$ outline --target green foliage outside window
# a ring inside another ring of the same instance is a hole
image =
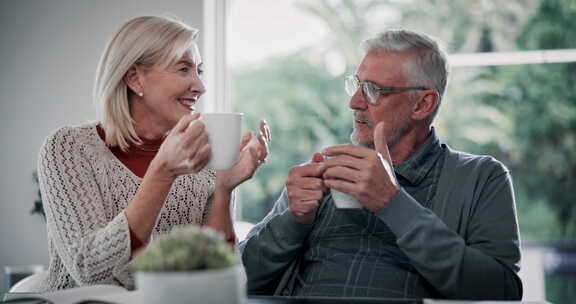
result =
[[[426,32],[441,38],[452,52],[461,52],[574,48],[576,43],[576,22],[574,1],[551,0],[542,2],[517,0],[498,7],[497,1],[454,1],[350,1],[336,1],[300,2],[303,12],[314,15],[336,31],[325,47],[317,46],[271,60],[257,66],[235,70],[233,76],[233,94],[235,109],[249,114],[247,121],[255,122],[261,117],[268,119],[273,132],[270,160],[253,181],[243,188],[244,218],[254,222],[263,217],[282,190],[289,168],[305,161],[315,152],[328,145],[348,142],[351,130],[352,114],[347,105],[349,99],[343,91],[343,75],[332,76],[321,59],[329,52],[339,52],[347,65],[347,72],[353,72],[361,57],[357,44],[374,30],[373,21],[361,18],[376,9],[398,9],[402,14],[398,21],[382,21],[385,27],[406,27]],[[548,226],[537,231],[527,223],[531,230],[524,234],[526,239],[535,240],[543,238],[573,236],[575,232],[574,197],[569,188],[576,174],[576,160],[570,152],[575,150],[575,92],[572,88],[576,75],[573,63],[453,69],[448,91],[436,127],[443,139],[453,147],[475,153],[495,155],[512,170],[518,197],[519,211],[530,216],[532,207],[546,210],[542,217],[549,220]]]
[[[258,68],[242,71],[234,75],[233,88],[236,109],[247,114],[246,121],[253,123],[249,127],[254,130],[259,119],[263,118],[268,121],[272,129],[271,153],[266,164],[259,171],[256,178],[242,186],[243,215],[247,221],[257,222],[266,214],[282,190],[289,170],[293,166],[306,162],[313,152],[319,150],[325,145],[337,143],[347,143],[351,130],[350,115],[346,110],[346,100],[343,95],[342,84],[344,80],[340,77],[332,77],[322,68],[310,63],[300,55],[296,54],[282,58]]]
[[[299,6],[303,12],[322,20],[330,30],[331,36],[318,45],[247,68],[234,70],[232,92],[234,107],[248,115],[247,121],[255,122],[260,118],[267,118],[273,133],[270,160],[251,181],[242,187],[243,216],[247,221],[256,222],[266,214],[280,194],[290,168],[306,161],[325,146],[348,142],[352,121],[352,114],[347,105],[349,99],[343,92],[343,75],[332,75],[323,60],[329,53],[337,52],[347,65],[347,72],[353,72],[361,57],[357,44],[378,29],[404,27],[425,32],[442,39],[451,53],[466,52],[485,52],[576,48],[576,0],[537,0],[483,1],[469,0],[359,1],[342,0],[338,1],[300,1]],[[576,62],[495,67],[453,68],[446,97],[435,126],[441,138],[454,148],[477,154],[490,154],[502,161],[511,171],[514,180],[521,233],[524,243],[546,243],[574,246],[576,234],[576,194],[573,190],[576,179]],[[567,287],[576,282],[574,277],[548,277],[547,284],[548,299],[555,303],[566,303],[575,298],[574,289]],[[396,10],[398,19],[376,18],[374,13],[379,10]]]

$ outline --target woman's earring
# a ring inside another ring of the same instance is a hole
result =
[[[143,92],[139,92],[138,95],[138,96],[143,97],[144,93]]]

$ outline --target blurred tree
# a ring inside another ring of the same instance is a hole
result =
[[[576,0],[408,0],[404,1],[392,0],[319,0],[315,1],[300,1],[298,5],[303,11],[324,21],[330,35],[319,44],[290,55],[270,60],[252,68],[234,70],[232,91],[236,110],[245,112],[253,130],[261,117],[267,119],[271,125],[273,136],[269,161],[254,178],[242,187],[244,218],[255,223],[264,216],[279,195],[291,167],[308,160],[312,153],[328,145],[348,142],[351,129],[351,113],[347,106],[348,98],[344,93],[342,71],[335,73],[328,65],[327,58],[339,58],[348,72],[353,71],[360,58],[360,40],[386,28],[402,27],[426,32],[443,40],[451,52],[474,52],[576,48]],[[576,195],[572,188],[576,179],[576,91],[572,88],[576,82],[576,63],[563,63],[458,69],[453,71],[443,107],[435,124],[443,139],[453,147],[473,153],[493,155],[510,167],[514,179],[523,241],[548,241],[563,237],[566,241],[574,240],[576,231]],[[551,278],[546,286],[551,302],[568,303],[576,295],[570,285]]]
[[[500,145],[502,151],[508,154],[509,165],[529,196],[534,200],[544,200],[556,214],[561,226],[560,234],[567,237],[576,236],[576,193],[571,190],[576,179],[576,92],[573,87],[576,82],[576,63],[522,65],[511,67],[502,67],[486,70],[479,79],[498,89],[476,95],[480,102],[497,110],[511,121],[512,128],[508,137],[513,142]],[[542,2],[537,11],[524,27],[517,40],[520,49],[553,49],[576,48],[576,0],[548,0]]]
[[[545,5],[538,7],[539,1],[516,0],[507,2],[466,0],[362,1],[339,0],[333,1],[324,0],[298,3],[304,11],[324,21],[331,34],[325,43],[288,56],[268,61],[257,67],[234,71],[233,93],[236,107],[248,114],[249,122],[265,116],[271,123],[274,134],[271,160],[253,182],[244,186],[245,216],[253,222],[262,217],[274,201],[282,187],[290,167],[307,160],[311,153],[331,143],[348,141],[351,115],[346,105],[348,99],[343,92],[341,75],[332,75],[322,58],[326,53],[335,52],[344,60],[347,71],[352,71],[360,57],[358,45],[369,34],[386,27],[408,27],[441,37],[453,51],[480,51],[569,47],[565,41],[576,41],[565,29],[573,29],[574,0],[560,0],[544,1]],[[574,100],[569,88],[574,75],[570,74],[571,64],[468,69],[453,74],[444,107],[436,124],[438,129],[453,146],[476,153],[492,154],[506,163],[513,171],[516,180],[518,196],[527,200],[526,204],[548,204],[557,209],[563,224],[569,223],[573,213],[566,187],[573,177],[567,172],[576,172],[569,152],[574,150],[573,123]],[[375,11],[387,10],[386,18],[374,20]],[[548,180],[555,178],[567,181],[553,184],[544,180],[542,171]],[[265,201],[266,208],[262,208],[254,201]],[[546,143],[540,148],[534,149],[536,142]],[[560,16],[554,7],[564,9]],[[563,115],[561,120],[551,114]],[[547,152],[547,157],[535,157]],[[550,235],[548,230],[538,235]],[[535,165],[526,166],[528,160]],[[565,231],[573,229],[567,224]],[[563,149],[556,149],[561,142]]]
[[[402,13],[401,26],[420,30],[435,35],[447,43],[450,52],[469,52],[508,51],[516,49],[515,40],[523,26],[541,0],[511,0],[507,1],[491,0],[413,0],[411,1],[397,1],[397,7]]]
[[[254,179],[242,186],[243,215],[245,220],[256,222],[266,214],[282,190],[290,168],[298,164],[306,162],[314,151],[319,151],[322,147],[337,143],[347,143],[351,129],[351,115],[347,108],[347,100],[344,96],[343,77],[331,76],[323,65],[310,62],[304,55],[298,53],[289,56],[278,58],[253,69],[244,69],[234,72],[232,88],[235,109],[246,113],[246,120],[250,129],[256,129],[256,123],[261,119],[266,119],[270,124],[273,139],[270,147],[271,153],[266,164],[260,170]]]
[[[362,40],[367,38],[374,26],[374,23],[377,19],[379,27],[384,26],[382,21],[388,19],[375,18],[374,12],[384,12],[389,11],[395,5],[393,1],[385,0],[339,0],[335,1],[323,0],[316,1],[304,1],[296,2],[296,6],[300,8],[303,12],[308,14],[323,21],[327,28],[330,34],[325,41],[320,44],[322,53],[334,52],[343,59],[345,66],[348,68],[354,67],[357,63],[360,54],[360,50],[359,46]],[[386,24],[392,24],[393,20],[389,20]]]

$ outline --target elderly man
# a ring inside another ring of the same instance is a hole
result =
[[[239,247],[248,278],[248,292],[252,294],[300,296],[481,299],[522,299],[522,285],[518,276],[520,253],[514,197],[510,174],[500,162],[489,156],[477,156],[455,151],[440,142],[432,125],[446,87],[448,70],[446,56],[435,40],[423,34],[405,30],[390,30],[364,42],[366,54],[356,72],[346,79],[346,89],[351,98],[348,105],[354,112],[352,144],[330,147],[314,155],[309,163],[292,168],[282,195],[262,222],[255,226]],[[363,208],[338,209],[329,188],[353,196]]]

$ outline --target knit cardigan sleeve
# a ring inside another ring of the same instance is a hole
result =
[[[47,220],[47,231],[64,266],[78,286],[97,284],[113,284],[125,286],[130,284],[131,280],[127,266],[130,259],[130,237],[127,219],[123,211],[118,214],[107,214],[105,206],[106,202],[96,181],[97,174],[93,165],[99,162],[95,154],[90,152],[83,140],[72,128],[61,128],[48,138],[40,150],[38,166],[40,188]]]

